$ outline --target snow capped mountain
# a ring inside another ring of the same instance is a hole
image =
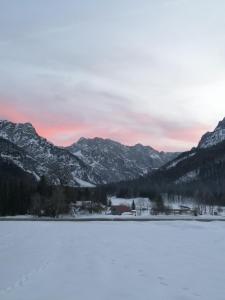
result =
[[[213,132],[208,132],[204,135],[202,137],[199,143],[198,147],[201,148],[207,148],[217,144],[225,140],[225,117],[223,120],[219,122],[219,123]]]
[[[197,148],[194,148],[190,151],[185,152],[176,157],[175,159],[170,161],[169,163],[162,167],[162,169],[170,170],[175,168],[177,167],[181,169],[182,169],[184,165],[188,165],[189,163],[189,168],[192,175],[194,171],[195,175],[195,176],[190,176],[189,172],[187,172],[187,177],[190,182],[194,177],[198,176],[198,170],[191,171],[194,165],[193,165],[192,161],[196,162],[197,161],[201,161],[201,157],[203,157],[207,154],[204,153],[213,153],[213,157],[216,161],[217,157],[216,157],[220,152],[215,151],[215,147],[219,149],[224,146],[221,144],[220,146],[219,144],[225,141],[225,117],[223,120],[219,122],[217,126],[213,132],[208,132],[202,136],[199,143]],[[221,159],[221,157],[219,158],[219,155],[218,158],[219,159]]]
[[[216,197],[221,197],[225,191],[224,185],[225,177],[225,141],[224,141],[211,147],[203,148],[194,148],[190,151],[182,153],[176,158],[151,174],[149,174],[145,177],[138,179],[132,183],[140,191],[148,189],[150,187],[162,193],[176,194],[186,196],[199,197],[200,194],[205,195],[204,193],[208,193],[208,201],[210,201]]]
[[[148,146],[144,146],[140,144],[133,146],[126,146],[114,141],[107,139],[98,138],[90,139],[82,138],[77,142],[66,149],[78,157],[87,165],[94,168],[99,175],[103,179],[103,183],[107,183],[132,179],[146,174],[156,168],[160,167],[178,155],[177,153],[171,153],[159,152]]]
[[[6,158],[28,173],[32,174],[37,179],[44,175],[48,178],[51,183],[72,186],[78,186],[89,187],[98,184],[103,184],[132,179],[136,178],[162,166],[170,160],[177,156],[177,153],[169,153],[159,152],[148,146],[144,146],[140,144],[133,146],[126,146],[112,140],[99,138],[91,139],[81,138],[78,142],[67,148],[57,147],[45,139],[38,135],[34,127],[30,123],[18,124],[7,121],[0,121],[0,136],[2,143],[0,143],[0,156]],[[7,141],[11,143],[9,148],[3,145]],[[10,148],[15,147],[14,152],[6,150]]]
[[[149,180],[163,186],[174,184],[177,185],[195,183],[202,187],[205,184],[208,188],[211,186],[216,187],[222,186],[225,179],[225,117],[218,125],[213,132],[209,132],[203,135],[197,148],[193,148],[189,151],[182,153],[166,164],[153,174],[148,176]]]
[[[33,173],[34,169],[37,176],[45,175],[51,183],[56,184],[60,183],[64,185],[75,186],[80,186],[82,182],[86,184],[93,183],[101,183],[101,178],[95,173],[94,169],[86,165],[78,158],[65,149],[56,146],[39,136],[33,126],[29,123],[21,124],[17,124],[7,121],[0,121],[0,137],[5,139],[18,146],[22,152],[24,150],[24,158],[20,167]],[[26,167],[28,156],[30,168]]]

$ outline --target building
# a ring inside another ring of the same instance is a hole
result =
[[[126,212],[131,212],[131,208],[125,205],[112,205],[111,207],[111,211],[112,215],[121,215]]]

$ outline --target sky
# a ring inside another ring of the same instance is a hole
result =
[[[197,144],[202,134],[215,128],[218,122],[225,117],[225,0],[68,0],[64,1],[52,0],[0,0],[0,119],[6,119],[16,122],[32,122],[38,133],[58,145],[70,145],[81,137],[97,137],[110,138],[129,145],[140,143],[151,146],[159,150],[172,151],[181,151],[189,149]]]

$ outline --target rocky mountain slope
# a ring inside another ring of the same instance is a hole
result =
[[[20,148],[20,151],[24,151],[24,158],[20,166],[27,171],[35,174],[35,176],[39,176],[45,175],[52,184],[60,184],[72,186],[76,186],[85,185],[90,186],[90,183],[101,183],[101,178],[95,173],[94,169],[86,165],[78,158],[65,149],[62,149],[53,145],[45,139],[39,136],[33,126],[29,123],[21,124],[17,124],[7,121],[0,121],[0,137],[4,138]],[[7,151],[3,154],[7,156]],[[13,157],[11,160],[15,160]]]
[[[159,195],[167,195],[167,199],[173,200],[176,199],[195,199],[199,203],[206,203],[209,205],[225,205],[225,141],[208,148],[195,148],[190,151],[183,153],[171,162],[150,174],[131,181],[112,184],[106,187],[108,188],[107,193],[114,194],[124,197],[133,197],[139,195],[143,197],[149,197],[153,199],[159,199]]]
[[[91,139],[81,138],[78,142],[67,148],[71,153],[77,156],[87,165],[94,168],[97,173],[103,178],[103,183],[107,183],[133,179],[137,177],[142,176],[152,171],[152,170],[160,167],[178,155],[178,153],[171,153],[159,152],[148,146],[144,146],[140,144],[133,146],[126,146],[114,141],[107,139],[97,138]]]
[[[211,201],[218,200],[220,204],[225,202],[225,184],[224,186],[225,178],[225,139],[221,138],[223,134],[224,120],[219,124],[214,132],[203,136],[199,144],[199,146],[181,154],[176,158],[160,168],[160,169],[132,183],[137,186],[139,190],[153,190],[161,193],[166,192],[170,194],[190,195],[202,199],[207,199],[208,203]],[[217,135],[219,131],[221,134]],[[216,139],[217,136],[221,137]]]
[[[159,196],[167,194],[168,199],[181,199],[182,197],[185,199],[195,199],[199,203],[206,203],[209,205],[225,205],[225,140],[223,132],[225,125],[225,119],[220,122],[214,132],[204,135],[201,140],[198,147],[194,148],[179,155],[174,159],[153,172],[137,179],[127,182],[123,182],[116,184],[112,184],[108,186],[108,191],[112,194],[121,194],[125,197],[128,196],[130,197],[138,195],[147,196],[151,198],[160,199]]]
[[[201,201],[202,199],[210,204],[216,200],[219,204],[225,203],[225,184],[224,186],[225,178],[225,141],[224,141],[213,146],[205,148],[196,148],[179,156],[176,160],[161,168],[159,172],[154,174],[150,180],[152,182],[156,183],[160,189],[179,194],[190,195]]]
[[[159,167],[166,163],[177,155],[176,153],[169,153],[159,152],[150,147],[144,146],[139,144],[132,147],[125,146],[114,141],[97,138],[93,139],[86,139],[82,138],[78,142],[67,148],[57,147],[45,139],[38,135],[34,127],[30,123],[18,124],[4,120],[0,122],[0,137],[2,141],[2,146],[0,142],[0,150],[1,156],[6,158],[18,166],[38,179],[40,176],[45,175],[51,183],[73,186],[90,186],[137,178],[142,175],[146,174],[154,169]],[[3,146],[6,141],[11,142],[11,147],[15,146],[16,151],[21,154],[15,156]]]
[[[219,123],[213,132],[208,132],[204,135],[202,137],[199,143],[198,147],[201,148],[207,148],[217,144],[225,140],[225,117],[223,120],[219,122]]]
[[[194,148],[189,151],[182,153],[172,160],[160,168],[160,170],[154,174],[152,178],[162,178],[167,182],[176,183],[174,184],[189,183],[195,181],[202,181],[203,179],[215,177],[217,176],[216,172],[221,175],[221,172],[217,169],[224,165],[225,161],[225,117],[218,125],[213,132],[209,132],[202,136],[198,145],[198,147]]]
[[[35,160],[21,148],[11,142],[10,141],[3,138],[0,138],[0,157],[1,161],[9,164],[10,165],[14,165],[21,169],[21,170],[31,174],[31,175],[37,179],[39,179],[39,165],[36,160]]]

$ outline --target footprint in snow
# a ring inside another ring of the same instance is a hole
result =
[[[159,279],[160,283],[160,285],[167,286],[169,285],[165,282],[165,278],[162,276],[158,276],[157,278]]]

